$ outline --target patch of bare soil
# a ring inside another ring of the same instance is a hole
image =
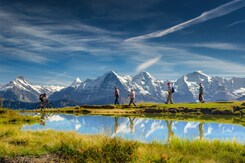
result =
[[[4,157],[0,158],[0,163],[65,163],[66,161],[58,157],[57,155],[47,154],[48,155],[40,156],[20,156],[10,157],[12,158],[8,157]]]

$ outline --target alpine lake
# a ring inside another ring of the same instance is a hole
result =
[[[21,129],[25,131],[41,131],[45,130],[68,131],[74,131],[83,135],[104,135],[110,137],[118,137],[127,140],[133,140],[145,143],[157,142],[165,144],[169,142],[174,137],[182,139],[197,140],[195,139],[207,140],[235,141],[242,144],[245,144],[245,121],[244,117],[235,116],[200,116],[196,117],[172,116],[150,115],[138,116],[125,116],[113,115],[107,116],[103,115],[99,115],[79,114],[81,115],[69,114],[41,113],[23,113],[40,117],[40,122],[35,124],[25,125]]]

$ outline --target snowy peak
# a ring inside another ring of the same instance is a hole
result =
[[[30,85],[28,81],[26,80],[25,80],[24,76],[19,76],[13,81],[9,83],[13,83],[15,85],[21,84],[22,85]]]
[[[120,78],[120,76],[114,71],[110,71],[106,73],[102,76],[107,77],[116,78]]]
[[[195,71],[191,73],[188,73],[187,76],[192,76],[205,77],[211,77],[209,76],[203,72],[199,70],[197,71]]]
[[[100,76],[95,79],[87,79],[79,84],[78,89],[79,91],[90,90],[88,91],[93,90],[107,88],[107,89],[114,88],[116,86],[122,85],[122,82],[123,78],[116,74],[114,71],[111,71],[106,73],[101,76]]]
[[[106,73],[107,74],[112,74],[118,76],[118,74],[114,71],[113,70]]]
[[[25,80],[24,76],[19,76],[15,79],[18,80],[20,80],[25,81]]]
[[[212,77],[211,77],[207,75],[203,72],[199,70],[200,71],[195,71],[184,76],[185,80],[187,81],[191,81],[195,82],[194,81],[199,83],[202,82],[208,82],[208,83],[212,82]]]
[[[26,102],[37,102],[38,100],[38,98],[41,93],[45,93],[49,96],[51,94],[56,91],[58,91],[65,87],[57,86],[47,86],[33,85],[28,82],[23,76],[18,76],[17,78],[13,80],[8,83],[1,86],[0,89],[0,96],[4,97],[4,98],[12,100],[16,100]]]
[[[205,76],[209,76],[203,72],[204,71],[198,70],[193,72],[193,73],[199,74]]]
[[[98,77],[95,81],[105,83],[111,82],[109,83],[113,84],[111,83],[117,84],[121,83],[122,85],[123,77],[119,76],[116,72],[112,71],[111,71],[107,73],[105,73],[102,77]]]
[[[150,73],[149,73],[145,71],[142,72],[135,76],[141,77],[145,79],[153,79],[153,78]]]
[[[141,72],[137,75],[133,77],[132,81],[138,84],[142,84],[147,82],[147,83],[152,81],[156,79],[155,78],[151,76],[151,74],[147,72],[143,71],[144,72]]]
[[[31,84],[26,80],[25,79],[23,76],[18,76],[17,78],[12,81],[11,81],[7,84],[6,84],[1,87],[1,91],[5,91],[10,89],[15,88],[21,89],[26,91],[30,91],[31,88],[32,90]]]
[[[80,78],[77,77],[70,86],[71,87],[78,87],[82,82],[80,79]]]

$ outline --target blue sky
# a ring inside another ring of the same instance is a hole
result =
[[[0,0],[0,71],[1,75],[0,83],[6,83],[21,74],[33,83],[45,85],[49,84],[68,85],[78,76],[83,80],[87,78],[94,78],[107,72],[113,70],[120,75],[134,75],[144,70],[161,80],[176,79],[185,74],[197,70],[201,70],[210,75],[244,77],[245,67],[245,0],[188,0],[184,1],[178,0],[151,0],[142,2],[141,0],[126,0],[122,1],[116,0],[92,0],[88,1],[82,0],[44,0],[40,1],[34,0]]]

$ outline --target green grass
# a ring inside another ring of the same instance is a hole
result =
[[[178,138],[174,138],[167,144],[162,144],[155,142],[148,144],[146,144],[134,141],[128,141],[117,138],[110,138],[100,135],[80,135],[74,132],[41,131],[20,131],[22,124],[29,122],[34,122],[32,117],[21,116],[13,111],[3,109],[5,111],[1,112],[0,117],[4,119],[0,124],[0,159],[6,157],[11,158],[15,158],[19,156],[27,157],[28,156],[37,156],[37,157],[49,154],[52,155],[57,156],[69,162],[147,162],[223,162],[245,162],[245,146],[234,141],[226,141],[224,142],[216,140],[212,141],[204,140],[196,140],[192,141],[188,140],[181,140]],[[6,119],[15,117],[17,123],[11,123]]]
[[[167,115],[171,114],[180,115],[217,115],[230,115],[241,116],[245,115],[245,102],[233,101],[235,102],[219,102],[197,103],[184,103],[170,104],[148,103],[140,103],[135,107],[129,107],[126,105],[121,105],[117,106],[113,105],[99,105],[83,106],[69,107],[63,108],[45,109],[44,112],[66,113],[77,114],[104,114],[112,115],[116,114],[125,115],[134,115],[157,114],[162,114]],[[32,110],[35,112],[39,112],[41,110]]]
[[[38,117],[26,116],[21,116],[15,111],[8,109],[4,108],[0,108],[0,123],[18,123],[29,122],[27,123],[33,122],[37,122],[39,118]]]
[[[234,162],[245,162],[245,146],[234,142],[207,141],[207,140],[202,141],[198,140],[192,141],[186,140],[182,140],[175,138],[168,144],[164,145],[156,143],[145,144],[133,141],[127,141],[116,138],[113,139],[102,136],[79,135],[73,132],[66,132],[68,133],[51,131],[33,132],[27,132],[17,131],[13,130],[11,134],[0,137],[1,144],[0,145],[0,157],[29,156],[39,156],[47,154],[54,154],[66,160],[73,162],[152,162],[162,162],[166,161],[175,162]]]

